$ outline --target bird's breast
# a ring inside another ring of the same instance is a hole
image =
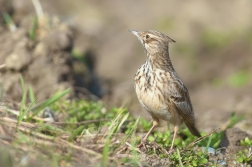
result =
[[[156,72],[152,72],[147,75],[143,73],[137,73],[139,74],[135,76],[135,88],[137,96],[142,106],[152,115],[158,118],[169,121],[173,116],[172,111],[169,111],[169,104],[167,94],[165,90],[168,90],[169,83],[167,80],[167,76],[163,75],[163,74],[159,75],[159,71],[154,71]]]

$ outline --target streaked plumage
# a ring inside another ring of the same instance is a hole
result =
[[[130,31],[139,38],[144,48],[145,52],[147,56],[146,62],[140,67],[135,75],[135,87],[136,93],[140,103],[144,108],[151,116],[153,120],[153,125],[143,140],[146,140],[149,135],[154,128],[158,125],[159,119],[164,120],[174,125],[174,135],[171,148],[172,150],[175,137],[179,127],[184,121],[192,134],[196,136],[201,136],[195,126],[195,121],[193,108],[190,99],[188,91],[186,87],[178,76],[172,65],[169,55],[169,43],[176,41],[167,36],[159,32],[153,30],[145,31]]]

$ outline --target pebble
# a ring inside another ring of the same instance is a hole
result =
[[[207,149],[208,154],[215,155],[216,155],[216,152],[214,148],[208,147],[208,151]],[[206,147],[202,147],[202,150],[205,151],[206,149]]]
[[[55,118],[54,113],[49,107],[46,107],[43,112],[43,118],[45,118],[47,122],[55,122]]]
[[[219,164],[223,166],[227,165],[226,161],[224,160],[222,160],[218,159],[217,162],[217,164]]]

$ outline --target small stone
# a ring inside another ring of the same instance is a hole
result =
[[[55,116],[53,111],[48,107],[47,106],[43,112],[43,118],[46,118],[46,121],[49,122],[55,122]]]
[[[216,152],[214,148],[208,147],[208,151],[207,149],[208,154],[215,155],[216,155]],[[202,148],[203,153],[206,149],[206,147],[202,147]]]
[[[228,165],[227,164],[225,160],[217,160],[217,164],[221,165],[222,166]]]

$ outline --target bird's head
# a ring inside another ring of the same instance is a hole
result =
[[[128,30],[132,33],[137,36],[139,40],[140,40],[142,44],[145,49],[146,52],[150,54],[154,54],[158,52],[167,51],[168,51],[168,45],[170,42],[174,42],[176,41],[172,39],[164,34],[161,33],[154,30],[142,31]]]

